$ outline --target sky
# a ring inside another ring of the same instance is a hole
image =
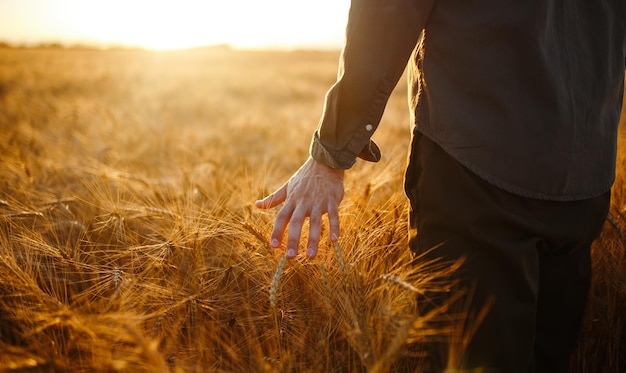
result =
[[[331,48],[340,47],[343,40],[350,0],[151,0],[0,0],[0,41],[16,44],[51,43],[74,44],[131,45],[154,49],[175,49],[218,44],[229,44],[236,47],[270,47],[289,48],[296,47]]]

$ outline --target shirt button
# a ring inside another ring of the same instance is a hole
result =
[[[367,124],[365,127],[366,131],[371,132],[373,129],[373,125],[371,124]]]

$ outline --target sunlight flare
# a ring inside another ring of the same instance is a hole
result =
[[[297,46],[336,47],[341,46],[350,0],[322,0],[315,2],[295,2],[284,0],[272,0],[261,2],[248,0],[214,1],[185,0],[177,1],[156,1],[138,0],[132,1],[112,0],[105,2],[89,2],[74,0],[27,0],[19,3],[2,5],[0,9],[7,19],[4,26],[0,25],[0,40],[60,42],[70,42],[134,45],[157,50],[175,49],[218,44],[228,44],[238,47],[292,47]]]

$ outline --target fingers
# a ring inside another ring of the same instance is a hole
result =
[[[319,242],[320,238],[321,224],[321,214],[318,210],[311,213],[309,220],[309,236],[307,246],[307,257],[312,258],[316,256],[318,249]]]
[[[330,200],[327,212],[329,224],[329,231],[330,239],[334,242],[338,240],[340,232],[340,222],[339,217],[338,208],[337,204]]]
[[[306,254],[309,259],[313,258],[317,255],[320,239],[322,220],[322,214],[318,209],[314,209],[309,215],[306,211],[296,209],[291,215],[288,210],[280,211],[275,222],[274,230],[272,234],[272,246],[276,248],[280,246],[285,231],[288,224],[288,234],[286,246],[286,255],[289,259],[297,257],[299,245],[305,220],[309,217],[309,231]],[[338,237],[339,233],[339,218],[336,209],[333,215],[336,222],[330,237],[335,241]]]
[[[297,256],[301,234],[303,224],[305,220],[309,214],[306,209],[297,208],[292,215],[289,224],[288,236],[287,240],[286,253],[287,258],[293,258]]]
[[[292,209],[288,203],[280,209],[276,217],[270,241],[271,246],[275,248],[281,247],[280,246],[288,226],[288,234],[286,246],[286,255],[289,259],[297,257],[303,227],[305,220],[309,217],[309,232],[306,256],[312,258],[317,255],[320,239],[322,220],[323,213],[318,208],[314,208],[310,213],[305,209]],[[339,217],[337,204],[329,203],[329,208],[327,212],[330,229],[330,237],[331,241],[336,241],[339,236]]]
[[[279,247],[282,241],[284,233],[292,218],[293,210],[289,205],[284,205],[279,211],[275,219],[274,226],[271,236],[270,241],[270,245],[275,248]]]
[[[267,209],[272,208],[284,202],[287,196],[287,184],[285,184],[274,192],[261,200],[256,200],[255,204],[257,208]]]

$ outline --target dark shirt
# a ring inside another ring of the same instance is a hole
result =
[[[626,59],[626,0],[352,0],[337,82],[328,92],[322,117],[311,144],[312,157],[334,168],[350,168],[358,157],[372,161],[380,160],[380,151],[371,138],[382,116],[387,100],[409,61],[409,99],[415,128],[433,140],[462,164],[486,180],[510,192],[531,198],[555,200],[574,200],[595,197],[609,190],[615,178],[617,131],[622,105]]]

